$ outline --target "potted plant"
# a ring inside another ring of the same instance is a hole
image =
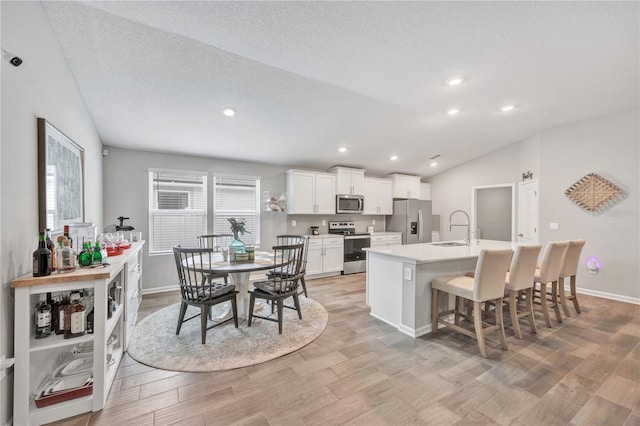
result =
[[[235,253],[245,253],[245,245],[239,238],[239,234],[243,235],[250,232],[246,230],[246,223],[244,218],[229,218],[227,219],[230,224],[230,228],[233,234],[234,240],[230,244],[229,249],[235,249]]]

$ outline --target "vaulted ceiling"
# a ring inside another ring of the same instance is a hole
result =
[[[335,165],[360,166],[373,175],[400,172],[429,176],[529,136],[544,128],[639,107],[639,2],[239,2],[47,2],[42,3],[104,145],[322,169]],[[450,86],[446,81],[457,75],[464,79],[460,85]],[[237,110],[233,118],[221,114],[226,106]],[[430,167],[430,156],[441,155],[437,167]],[[505,113],[499,109],[508,104],[516,107]]]

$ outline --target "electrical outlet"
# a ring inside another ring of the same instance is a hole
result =
[[[297,223],[295,219],[294,218],[291,222],[291,226],[294,227],[296,227]]]
[[[372,225],[375,225],[376,222],[375,219],[372,219]]]
[[[550,230],[555,231],[559,230],[559,224],[557,223],[549,223],[549,228]]]
[[[326,220],[322,220],[321,224],[322,222],[322,226],[326,226]]]

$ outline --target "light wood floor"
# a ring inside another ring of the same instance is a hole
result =
[[[98,424],[155,425],[175,424],[186,425],[393,425],[416,424],[441,425],[459,424],[576,425],[640,425],[640,306],[580,295],[583,314],[575,314],[552,329],[547,328],[538,316],[539,332],[533,336],[522,321],[524,340],[520,341],[508,333],[509,352],[500,351],[498,344],[489,342],[489,359],[482,358],[473,339],[446,331],[414,339],[371,317],[365,302],[364,274],[307,281],[310,296],[324,305],[329,314],[328,327],[317,340],[297,352],[256,366],[214,373],[181,373],[152,369],[124,356],[104,411],[71,418],[57,424],[76,425]],[[142,316],[178,300],[177,293],[144,297]]]

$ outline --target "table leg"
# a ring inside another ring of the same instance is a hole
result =
[[[250,272],[235,272],[233,273],[229,273],[229,282],[235,285],[235,289],[240,292],[237,296],[237,311],[239,319],[248,319],[249,300]],[[223,321],[232,318],[231,304],[227,303],[224,313],[212,319],[218,321]],[[262,307],[257,304],[253,311],[259,311]]]

